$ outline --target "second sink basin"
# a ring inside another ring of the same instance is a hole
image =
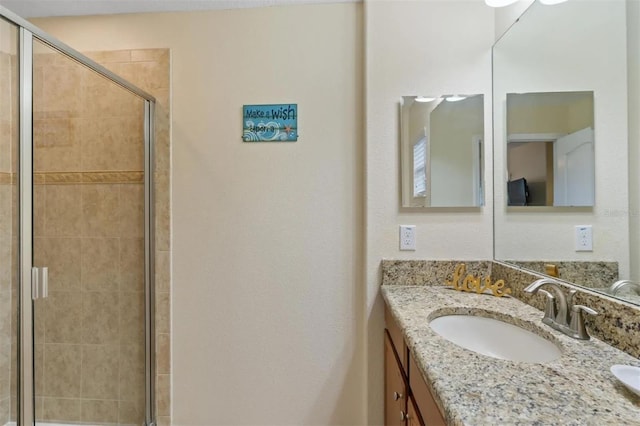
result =
[[[433,319],[430,323],[431,329],[444,338],[461,347],[485,355],[506,360],[537,363],[553,361],[561,356],[561,351],[554,343],[534,333],[514,325],[495,319],[472,315],[445,315]]]

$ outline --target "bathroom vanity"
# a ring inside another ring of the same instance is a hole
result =
[[[426,382],[417,366],[414,355],[410,353],[406,344],[401,330],[394,319],[390,311],[385,309],[385,321],[386,325],[385,336],[385,425],[403,425],[406,420],[406,425],[445,425],[442,411],[437,405]]]
[[[445,424],[462,425],[485,424],[555,424],[559,423],[637,425],[640,419],[640,399],[621,385],[609,371],[610,365],[619,364],[640,366],[639,360],[594,338],[584,341],[573,339],[542,324],[542,312],[514,298],[462,293],[443,286],[399,285],[383,285],[382,294],[387,306],[385,342],[385,377],[389,378],[396,359],[389,359],[393,354],[409,361],[407,365],[398,366],[408,372],[409,392],[393,390],[390,381],[386,383],[387,398],[393,399],[395,392],[410,396],[406,401],[408,408],[408,424],[412,424],[411,406],[413,401],[417,404],[424,424]],[[562,354],[557,360],[541,363],[517,362],[485,356],[463,348],[443,338],[430,328],[429,321],[447,314],[465,314],[497,318],[538,334],[557,345]],[[405,416],[397,411],[402,406],[394,406],[390,400],[386,414],[387,424],[403,424]],[[426,392],[418,391],[420,382],[425,384]]]

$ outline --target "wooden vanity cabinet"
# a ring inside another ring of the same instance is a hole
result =
[[[446,424],[442,415],[425,381],[419,371],[414,359],[410,355],[409,360],[409,379],[411,392],[410,393],[417,405],[417,410],[421,414],[423,422],[428,426],[443,426]]]
[[[443,417],[438,408],[433,397],[405,343],[400,330],[387,309],[385,309],[385,316],[386,326],[384,339],[385,349],[384,367],[385,371],[385,426],[442,426],[446,424]]]
[[[413,397],[408,399],[407,416],[407,426],[421,426],[425,425],[425,424],[421,417],[420,411],[417,407],[415,401]],[[431,423],[426,423],[428,426]]]
[[[389,336],[385,332],[385,356],[384,360],[385,368],[385,426],[400,426],[404,425],[404,413],[406,413],[406,397],[407,393],[406,382],[403,371],[402,371],[394,353],[394,349]]]

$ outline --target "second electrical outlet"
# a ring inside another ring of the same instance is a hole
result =
[[[593,231],[591,225],[576,225],[575,228],[575,252],[588,251],[593,251]]]
[[[416,251],[416,246],[415,225],[400,225],[400,250],[407,251]]]

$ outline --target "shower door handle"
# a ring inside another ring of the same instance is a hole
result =
[[[48,267],[37,268],[39,267],[32,267],[31,274],[32,295],[32,299],[35,300],[48,297]]]
[[[31,274],[32,295],[32,299],[35,300],[39,299],[39,269],[36,267],[32,267]]]
[[[41,290],[41,297],[43,298],[47,298],[48,296],[48,267],[42,267],[41,270],[42,274],[41,285],[42,285]]]

